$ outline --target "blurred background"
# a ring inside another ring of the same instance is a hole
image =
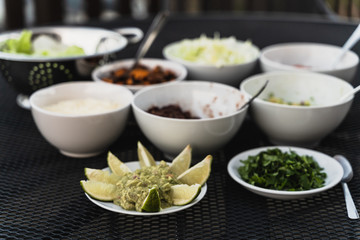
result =
[[[325,18],[331,21],[350,21],[355,22],[359,21],[360,15],[360,0],[219,0],[111,0],[0,0],[0,31],[49,24],[86,24],[87,21],[109,21],[123,17],[132,17],[136,19],[145,19],[161,9],[168,9],[173,13],[202,14],[225,11],[238,14],[254,13],[259,14],[265,14],[282,13],[296,15],[294,14],[302,15],[307,14],[313,17]]]

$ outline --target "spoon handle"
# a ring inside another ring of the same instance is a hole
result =
[[[343,46],[342,49],[341,53],[338,55],[332,65],[332,68],[336,68],[335,67],[340,60],[342,59],[346,52],[350,49],[359,41],[360,37],[360,24],[359,24],[350,37]]]
[[[135,61],[133,65],[134,66],[136,66],[141,58],[144,57],[144,56],[152,44],[152,43],[155,39],[163,26],[165,22],[165,21],[169,15],[169,11],[165,11],[158,13],[155,17],[149,29],[140,45],[140,46],[136,54]]]
[[[355,206],[354,202],[350,193],[350,191],[347,185],[347,183],[343,182],[341,182],[344,193],[345,200],[347,209],[348,217],[351,219],[359,219],[359,215]]]
[[[266,87],[269,81],[270,80],[266,80],[265,84],[260,88],[258,92],[249,99],[248,102],[247,102],[243,105],[240,107],[238,111],[242,110],[244,108],[248,105],[250,105],[251,102],[261,94]]]
[[[340,98],[340,102],[347,100],[348,98],[356,93],[360,90],[360,85],[358,86],[348,93],[344,95]]]

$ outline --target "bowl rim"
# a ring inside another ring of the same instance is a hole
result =
[[[53,32],[56,30],[66,30],[75,31],[80,29],[88,31],[97,31],[108,34],[108,36],[113,36],[121,41],[121,44],[115,48],[97,53],[81,55],[60,57],[34,56],[23,54],[18,54],[8,53],[0,51],[0,59],[3,60],[13,61],[32,62],[40,62],[55,61],[60,62],[76,60],[81,59],[101,57],[107,55],[117,52],[125,48],[129,43],[127,38],[123,36],[118,32],[103,28],[98,27],[82,26],[42,26],[38,27],[30,27],[26,29],[35,33],[38,32],[46,32],[44,31]],[[9,35],[9,38],[13,34],[19,34],[24,30],[19,28],[18,30],[13,30],[7,31],[0,33],[0,37]]]
[[[284,70],[292,70],[303,71],[307,69],[300,69],[294,66],[289,65],[278,62],[268,58],[267,54],[271,52],[282,50],[288,47],[300,46],[298,47],[314,46],[331,48],[341,50],[340,46],[329,44],[324,43],[308,42],[289,42],[285,43],[279,43],[267,46],[261,49],[259,60],[261,64],[265,64],[274,67],[280,68]],[[344,70],[351,69],[359,64],[359,56],[355,52],[350,49],[347,53],[356,60],[351,63],[341,67],[337,67],[333,69],[320,67],[314,67],[308,71],[324,72],[328,72]]]
[[[172,61],[175,61],[184,65],[188,67],[192,67],[213,68],[228,68],[242,66],[250,65],[257,61],[259,59],[261,52],[259,47],[253,44],[252,43],[251,48],[256,52],[256,56],[251,60],[243,63],[233,64],[227,64],[219,66],[193,62],[182,59],[168,54],[169,49],[174,46],[180,43],[183,40],[179,40],[179,41],[172,42],[168,44],[162,49],[162,53],[165,58]],[[245,43],[245,41],[239,40],[237,38],[236,42],[239,43]]]
[[[205,86],[213,85],[217,85],[226,88],[232,89],[241,94],[244,98],[244,105],[249,98],[246,94],[239,89],[225,84],[214,82],[206,81],[192,80],[190,81],[186,81],[176,82],[171,85],[151,86],[147,88],[144,88],[135,93],[131,103],[132,108],[134,112],[136,111],[141,113],[148,117],[161,120],[159,119],[175,122],[207,122],[216,121],[222,119],[226,119],[242,113],[246,114],[249,106],[245,107],[239,111],[238,109],[230,114],[224,116],[213,118],[188,119],[181,119],[165,117],[160,116],[149,113],[145,110],[141,109],[135,102],[139,96],[146,92],[151,91],[156,88],[161,88],[174,87],[174,85],[185,85],[189,86],[194,85],[207,85]]]
[[[264,83],[265,83],[267,76],[271,76],[292,75],[316,76],[325,77],[331,79],[351,88],[351,90],[355,88],[348,82],[337,77],[321,73],[302,71],[304,72],[294,71],[274,71],[270,72],[267,72],[254,75],[249,77],[245,79],[241,82],[240,87],[244,94],[251,95],[250,93],[246,91],[245,86],[248,83],[257,79],[263,79]],[[300,111],[304,111],[314,109],[320,109],[331,108],[337,106],[344,105],[348,103],[353,101],[354,95],[352,95],[344,101],[331,104],[324,105],[296,106],[284,104],[275,103],[264,100],[258,97],[259,98],[254,99],[254,102],[267,106],[286,109],[299,109]],[[271,81],[271,79],[268,80]]]
[[[127,108],[131,107],[131,103],[134,97],[133,93],[128,89],[124,87],[120,86],[103,85],[103,84],[92,81],[73,81],[69,82],[64,82],[52,85],[38,90],[31,94],[29,98],[30,106],[31,111],[35,110],[36,111],[46,115],[57,117],[66,118],[70,119],[73,118],[84,118],[98,116],[102,116],[122,111]],[[61,88],[68,85],[85,85],[84,87],[87,85],[101,85],[110,88],[117,88],[129,97],[130,99],[122,104],[118,107],[114,109],[99,113],[93,113],[77,115],[69,114],[64,114],[45,110],[45,109],[39,106],[34,102],[36,97],[40,94],[57,88]]]
[[[145,65],[150,62],[152,62],[156,63],[156,65],[168,64],[172,65],[170,67],[164,66],[162,66],[163,68],[173,70],[173,68],[179,70],[180,74],[177,78],[171,81],[167,82],[155,84],[149,86],[156,86],[166,84],[168,84],[184,80],[186,79],[188,72],[186,68],[181,64],[170,60],[158,58],[142,58],[139,63],[145,63],[142,65]],[[126,65],[130,65],[136,59],[132,58],[126,58],[128,59],[123,59],[119,60],[106,64],[97,67],[93,70],[91,74],[92,78],[95,82],[99,82],[114,85],[118,85],[113,83],[108,83],[104,81],[100,78],[101,73],[110,71],[118,68],[121,66]],[[133,91],[137,91],[145,87],[150,87],[148,86],[150,85],[119,85],[125,87]]]

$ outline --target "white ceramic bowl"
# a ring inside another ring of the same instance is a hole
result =
[[[181,81],[185,79],[187,75],[187,70],[185,67],[178,63],[162,59],[157,59],[145,58],[140,60],[140,64],[144,65],[151,69],[155,68],[155,67],[159,66],[163,68],[163,70],[170,70],[176,74],[177,78],[171,81],[157,84],[155,85],[169,84],[177,81]],[[97,68],[93,71],[92,75],[93,81],[100,82],[108,84],[114,84],[112,83],[108,83],[102,80],[103,77],[108,76],[111,72],[121,68],[128,68],[132,66],[134,59],[124,59],[107,64]],[[122,85],[130,89],[134,93],[139,90],[147,86],[148,85]]]
[[[267,87],[251,105],[251,110],[252,116],[256,123],[269,138],[272,143],[281,145],[314,146],[322,139],[333,131],[343,121],[349,110],[353,100],[353,95],[341,103],[338,99],[353,88],[348,82],[332,76],[323,74],[308,72],[270,72],[253,76],[243,81],[240,87],[242,91],[250,96],[257,92],[267,79],[269,82]],[[298,102],[310,100],[311,106],[294,106],[285,104],[273,103],[266,100],[271,93],[276,97],[281,98],[287,101]]]
[[[106,148],[118,138],[125,128],[130,110],[131,103],[133,96],[131,91],[121,86],[111,85],[92,82],[68,82],[58,84],[38,90],[30,96],[31,111],[34,120],[40,132],[47,141],[58,149],[65,155],[73,157],[88,157],[96,155],[106,150]],[[102,113],[91,113],[82,115],[74,114],[66,114],[49,111],[44,109],[47,106],[66,100],[83,99],[88,99],[86,98],[110,101],[119,105],[115,108]]]
[[[266,47],[261,50],[260,61],[261,70],[265,72],[276,71],[309,71],[328,74],[345,80],[352,83],[357,70],[359,62],[359,57],[354,51],[348,51],[337,65],[333,69],[332,66],[333,62],[341,51],[341,47],[332,45],[317,43],[285,43],[281,44],[278,44]]]
[[[208,64],[196,63],[189,61],[184,60],[175,56],[174,57],[174,52],[180,42],[175,42],[166,46],[163,50],[163,54],[165,58],[179,63],[183,65],[187,68],[189,75],[189,79],[191,79],[217,82],[237,87],[243,79],[251,74],[256,66],[260,53],[259,49],[253,44],[249,49],[249,55],[251,55],[247,61],[241,64],[225,65],[221,66],[217,66]],[[245,42],[241,41],[237,41],[237,44],[241,46]]]
[[[141,130],[150,141],[170,158],[176,156],[186,145],[190,144],[192,148],[194,156],[198,155],[209,154],[217,150],[229,142],[239,129],[245,117],[248,108],[246,107],[240,111],[236,111],[248,98],[236,88],[222,84],[210,82],[198,81],[186,81],[172,84],[146,88],[136,93],[132,103],[135,118]],[[171,104],[178,105],[184,111],[188,111],[201,119],[177,119],[158,116],[148,113],[148,109],[154,106],[163,107]]]
[[[250,156],[255,156],[261,152],[274,147],[265,147],[257,148],[245,151],[235,156],[229,161],[227,169],[230,176],[237,182],[247,189],[259,195],[271,198],[285,200],[304,198],[313,196],[329,189],[333,187],[340,182],[343,175],[343,169],[341,165],[333,158],[327,155],[313,150],[295,147],[283,146],[277,146],[281,151],[286,152],[293,151],[302,156],[304,155],[313,157],[314,159],[319,165],[327,175],[324,186],[320,188],[303,191],[286,191],[274,190],[258,187],[243,181],[237,169],[244,164],[240,160],[245,160]]]

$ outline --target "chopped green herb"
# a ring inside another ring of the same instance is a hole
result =
[[[323,170],[311,156],[299,156],[295,151],[283,152],[277,148],[276,148],[263,151],[254,156],[250,156],[245,160],[240,160],[245,164],[239,168],[238,171],[243,180],[253,185],[269,189],[277,190],[298,191],[308,190],[322,187],[324,185],[326,177],[326,173],[321,171]]]

